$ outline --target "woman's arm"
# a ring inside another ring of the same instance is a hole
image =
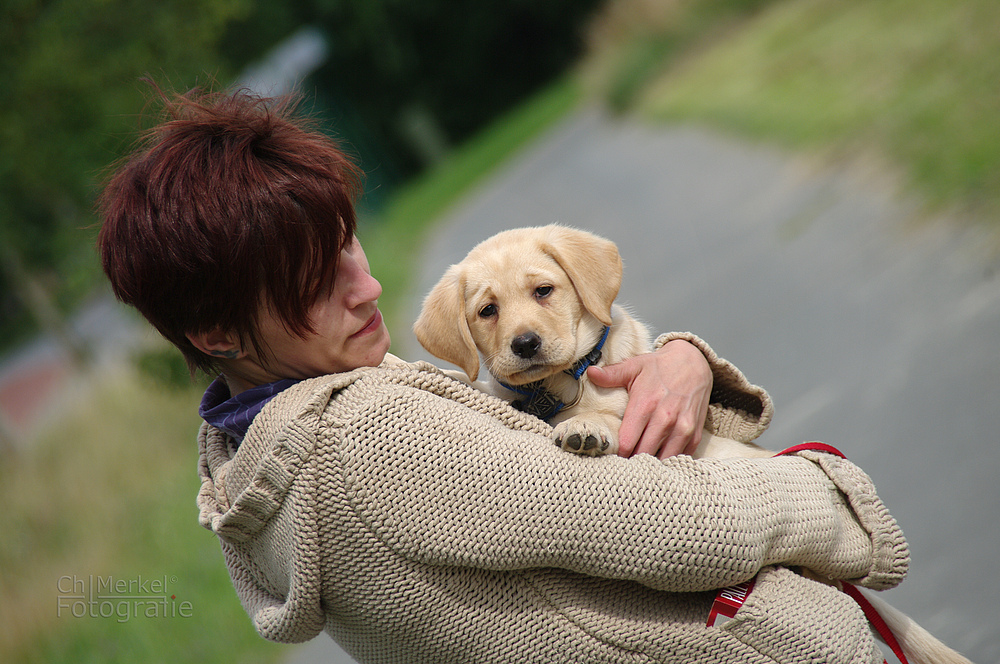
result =
[[[588,377],[597,384],[606,387],[626,387],[629,392],[629,402],[619,434],[619,454],[626,457],[641,453],[648,453],[663,458],[683,453],[690,454],[697,446],[705,429],[715,434],[748,442],[758,437],[768,426],[774,410],[765,390],[750,383],[734,365],[718,356],[708,344],[694,334],[682,331],[661,335],[655,342],[656,352],[642,355],[616,365],[588,370]]]
[[[358,401],[365,404],[338,433],[341,462],[354,509],[374,534],[400,555],[429,564],[508,569],[559,567],[594,576],[634,580],[661,590],[700,591],[744,581],[768,564],[802,565],[833,578],[850,579],[881,588],[900,582],[908,560],[903,536],[876,495],[869,479],[851,463],[833,458],[821,465],[799,457],[756,460],[695,460],[681,455],[662,462],[650,456],[585,458],[559,451],[542,431],[531,433],[532,419],[508,408],[489,415],[458,402],[486,397],[457,394],[467,387],[452,387],[451,398],[440,398],[418,389],[401,387],[373,392]]]

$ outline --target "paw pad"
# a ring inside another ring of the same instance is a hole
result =
[[[584,436],[578,433],[572,433],[564,439],[557,439],[556,444],[560,447],[569,451],[582,454],[595,454],[607,452],[610,443],[605,439],[591,434]]]

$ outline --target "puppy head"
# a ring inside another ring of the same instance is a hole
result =
[[[432,354],[462,368],[474,380],[478,373],[480,351],[492,375],[511,384],[527,383],[566,369],[591,348],[603,325],[611,325],[611,307],[621,284],[622,266],[618,250],[612,242],[583,231],[554,225],[538,228],[515,229],[495,235],[474,248],[464,260],[450,268],[425,299],[423,309],[413,328],[419,341]]]

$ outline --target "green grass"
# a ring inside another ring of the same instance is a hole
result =
[[[776,0],[610,0],[593,20],[588,34],[591,52],[582,65],[583,78],[591,87],[595,87],[610,109],[620,112],[627,111],[652,80],[673,64],[722,36]]]
[[[0,498],[5,507],[0,513],[0,566],[3,591],[0,595],[0,660],[8,662],[68,663],[95,662],[275,662],[285,650],[258,637],[234,594],[215,536],[199,526],[194,501],[198,488],[195,439],[198,424],[195,414],[201,388],[168,389],[130,375],[104,381],[18,456],[3,459],[0,469]],[[176,598],[154,610],[142,604],[138,616],[130,612],[137,605],[117,591],[109,593],[117,599],[94,610],[72,601],[74,579],[84,580],[86,596],[97,591],[96,578],[126,583],[157,579],[163,587],[135,587],[139,596],[169,595]]]
[[[791,149],[838,158],[873,158],[893,172],[909,191],[922,197],[932,209],[948,209],[995,225],[1000,216],[1000,27],[1000,4],[992,0],[787,0],[776,2],[718,37],[701,44],[699,48],[660,66],[660,74],[633,95],[633,110],[653,121],[702,123]]]
[[[399,305],[410,289],[410,283],[426,234],[439,219],[468,192],[544,131],[576,107],[583,97],[575,79],[567,77],[549,86],[509,114],[501,118],[472,140],[455,151],[441,164],[402,189],[377,218],[365,219],[359,234],[374,274],[382,284],[384,293],[379,303],[391,331],[410,325]]]

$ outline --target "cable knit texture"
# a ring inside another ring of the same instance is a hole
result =
[[[278,395],[255,419],[242,445],[235,452],[224,433],[205,424],[200,435],[200,521],[219,536],[235,589],[260,635],[281,642],[304,642],[324,630],[360,662],[882,662],[862,615],[850,597],[782,568],[801,564],[826,575],[882,589],[902,580],[908,561],[906,543],[865,474],[848,462],[822,453],[762,460],[704,460],[573,456],[555,447],[546,424],[447,376],[426,363],[407,364],[390,357],[381,367],[307,380]],[[771,418],[768,396],[707,349],[716,379],[712,426],[720,435],[757,435]],[[715,589],[751,578],[759,572],[757,586],[736,619],[719,628],[704,626]]]

